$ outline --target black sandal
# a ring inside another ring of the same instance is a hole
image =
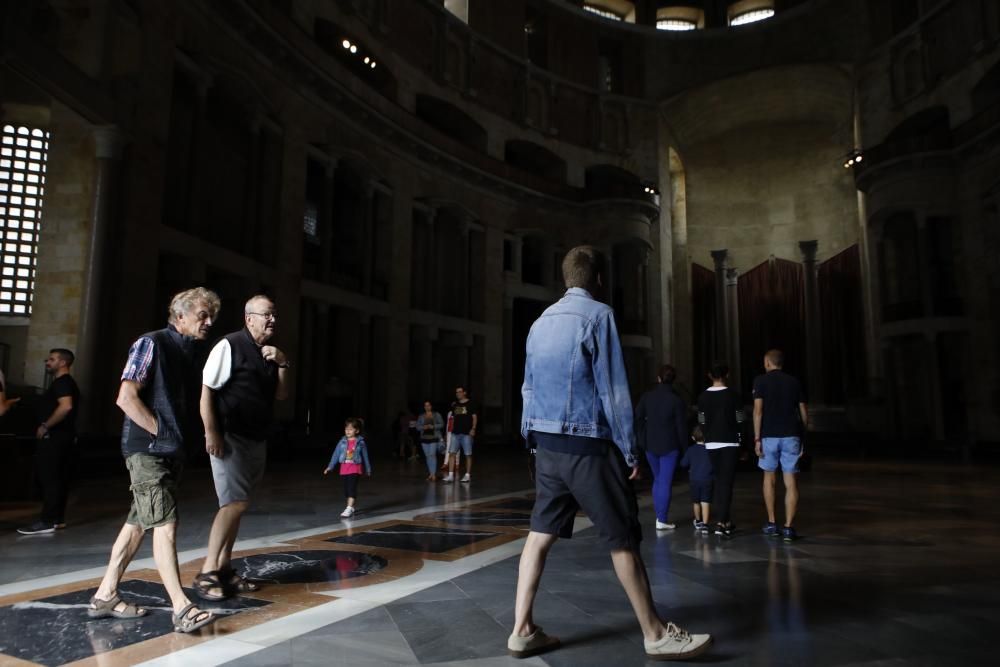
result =
[[[230,590],[237,593],[255,592],[260,590],[260,585],[243,577],[230,567],[224,567],[219,570],[220,579],[224,579]]]
[[[217,620],[217,617],[211,612],[197,608],[196,603],[190,603],[178,614],[172,614],[172,619],[175,632],[184,633],[190,633]]]
[[[196,594],[202,599],[208,601],[218,601],[230,598],[232,595],[227,585],[222,581],[222,573],[219,570],[199,573],[195,578],[193,584],[193,588]],[[218,589],[222,593],[213,593],[212,589]]]

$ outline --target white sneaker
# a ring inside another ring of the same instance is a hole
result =
[[[344,518],[348,518],[353,516],[355,512],[355,507],[347,506],[340,515],[340,516]]]
[[[676,528],[676,524],[671,522],[663,522],[656,520],[655,526],[657,530],[672,530]]]
[[[444,482],[452,482],[454,481],[454,477],[452,473],[449,473],[443,477],[441,481]]]
[[[660,640],[652,642],[644,640],[644,647],[648,658],[655,660],[678,660],[695,657],[705,652],[712,645],[712,637],[708,634],[700,634],[692,635],[672,623],[667,623],[667,633]]]
[[[468,483],[471,482],[471,475],[467,472],[461,479],[460,481],[464,483]]]

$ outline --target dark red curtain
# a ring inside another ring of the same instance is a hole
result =
[[[854,245],[819,265],[818,284],[821,327],[823,382],[826,403],[833,405],[844,405],[849,398],[866,395],[866,355],[860,254],[858,245]]]
[[[713,359],[716,340],[715,301],[715,275],[712,270],[697,264],[691,265],[692,321],[692,335],[694,362],[693,367],[694,376],[691,389],[696,396],[708,384],[706,377]]]
[[[749,399],[753,378],[763,373],[763,356],[768,349],[777,348],[784,352],[785,359],[784,370],[799,378],[803,386],[807,387],[806,368],[803,269],[799,263],[780,259],[775,259],[761,264],[740,276],[738,280],[739,332],[742,392]]]

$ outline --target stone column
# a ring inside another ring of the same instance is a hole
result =
[[[114,200],[119,191],[120,169],[124,138],[121,132],[113,125],[94,129],[96,157],[94,172],[93,197],[91,206],[89,251],[84,268],[80,317],[76,351],[77,361],[73,370],[84,396],[94,397],[100,392],[96,382],[99,374],[95,372],[100,334],[99,327],[102,320],[102,302],[105,295],[104,280],[113,214]],[[87,402],[82,402],[82,431],[90,427],[99,410],[88,410]]]
[[[362,213],[362,279],[361,292],[366,295],[370,295],[372,290],[373,266],[373,255],[375,228],[374,209],[375,185],[374,181],[368,180],[365,184],[363,196]]]
[[[337,160],[332,160],[326,164],[325,175],[325,187],[319,211],[317,212],[321,249],[321,255],[320,278],[323,283],[329,284],[331,280],[333,243],[333,224],[336,178]]]
[[[798,242],[803,258],[806,351],[807,385],[808,398],[811,404],[818,405],[825,403],[822,361],[822,353],[823,345],[819,303],[818,282],[818,266],[816,260],[818,245],[816,240]]]
[[[715,328],[714,355],[720,358],[728,355],[728,315],[726,281],[725,271],[728,254],[728,249],[712,250],[711,254],[714,263],[715,277]],[[730,367],[734,367],[734,360],[729,360]]]
[[[432,208],[427,212],[428,253],[425,284],[427,292],[424,302],[428,311],[440,313],[442,301],[441,286],[442,282],[439,278],[446,269],[438,259],[444,254],[440,252],[437,225],[438,208]]]
[[[460,277],[458,299],[461,306],[459,316],[466,319],[470,319],[471,307],[470,301],[471,297],[472,269],[471,260],[471,230],[472,220],[470,216],[463,216],[460,224],[461,242],[461,250],[459,260]]]
[[[502,398],[503,412],[503,433],[508,436],[515,433],[509,433],[514,424],[515,417],[511,403],[511,398],[514,393],[515,387],[513,386],[515,373],[513,366],[512,342],[513,312],[513,298],[504,294],[503,304],[502,339],[503,343],[502,360],[502,378],[503,394]]]
[[[741,355],[739,333],[738,271],[734,268],[727,268],[725,278],[726,304],[726,356],[730,369],[730,380],[733,387],[741,387]]]
[[[260,210],[260,195],[261,181],[260,177],[261,157],[261,142],[263,119],[263,111],[255,110],[249,117],[249,145],[248,183],[245,198],[245,212],[240,231],[244,237],[241,244],[243,254],[252,257],[258,257],[257,251],[261,244],[260,240],[262,224]]]
[[[367,312],[358,312],[358,329],[359,333],[358,344],[358,377],[357,388],[358,410],[360,414],[369,414],[372,408],[371,392],[372,380],[370,376],[372,367],[372,314]]]

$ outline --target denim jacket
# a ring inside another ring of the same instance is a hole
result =
[[[363,437],[358,436],[355,447],[355,463],[360,463],[365,470],[366,474],[370,475],[372,471],[365,441]],[[337,464],[346,462],[346,457],[348,445],[348,439],[344,435],[339,441],[328,464],[327,469],[332,470]]]
[[[433,423],[434,427],[433,431],[434,441],[438,441],[443,439],[444,420],[436,410],[433,414]],[[428,442],[422,439],[425,434],[424,425],[430,423],[426,417],[426,413],[421,413],[416,422],[416,428],[418,433],[421,437],[421,441]]]
[[[527,440],[529,431],[562,434],[612,440],[621,451],[629,467],[637,465],[631,398],[621,347],[611,307],[596,300],[583,288],[570,288],[560,300],[545,310],[531,327],[526,344],[525,380],[522,389],[523,407],[521,433]]]

